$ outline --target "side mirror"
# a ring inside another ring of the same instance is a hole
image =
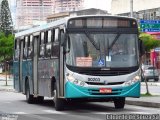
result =
[[[145,47],[143,41],[139,39],[139,45],[140,57],[142,57],[145,53]]]

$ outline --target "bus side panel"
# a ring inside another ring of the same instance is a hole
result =
[[[20,92],[20,87],[19,74],[19,62],[18,61],[14,61],[13,64],[14,71],[13,69],[14,77],[14,89],[19,92]]]
[[[39,85],[39,95],[41,96],[45,96],[52,97],[52,87],[51,83],[52,85],[51,79],[52,81],[52,77],[55,77],[56,80],[58,80],[58,74],[59,70],[58,63],[58,59],[50,59],[46,60],[40,60],[38,63],[38,77],[39,83],[38,81]]]
[[[34,88],[33,79],[33,61],[32,60],[28,60],[27,64],[28,66],[27,65],[28,69],[28,73],[27,73],[29,81],[30,93],[33,94],[33,86]]]
[[[25,82],[28,78],[28,80],[33,80],[31,78],[33,77],[31,77],[32,75],[32,68],[29,66],[31,66],[30,63],[31,65],[31,60],[25,60],[24,62],[23,60],[22,67],[22,80],[23,86],[22,90],[23,88],[23,93],[25,93],[25,89],[26,87]],[[30,86],[31,91],[33,91],[32,88],[33,90],[33,86],[31,83]],[[29,79],[29,78],[30,78],[30,79]]]

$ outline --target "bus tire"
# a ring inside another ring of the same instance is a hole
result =
[[[26,93],[25,91],[26,95],[26,101],[30,104],[34,103],[35,100],[33,99],[35,99],[33,95],[30,94],[30,89],[28,81],[26,83]]]
[[[60,98],[58,98],[57,93],[56,87],[54,90],[54,99],[55,109],[56,111],[60,111],[64,110],[64,99]]]
[[[157,81],[160,79],[156,78],[154,80],[155,82],[159,82]]]
[[[44,96],[38,96],[36,99],[38,103],[43,103],[44,99]]]
[[[125,97],[120,98],[114,99],[114,105],[116,109],[123,109],[125,104]]]

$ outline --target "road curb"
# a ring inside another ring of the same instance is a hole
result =
[[[11,89],[0,89],[0,91],[11,92],[15,92],[15,90]]]
[[[142,101],[138,101],[126,100],[126,102],[124,103],[131,105],[135,105],[140,106],[147,107],[160,108],[160,103],[146,102]]]
[[[11,92],[16,92],[14,91],[16,90],[12,89],[0,88],[0,91]]]

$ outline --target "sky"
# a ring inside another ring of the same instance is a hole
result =
[[[97,9],[108,10],[106,11],[110,12],[111,6],[111,0],[84,0],[84,4],[85,8],[99,8]],[[15,0],[8,0],[11,6],[14,7],[12,6],[16,4],[13,4],[17,1]]]
[[[106,11],[110,12],[111,6],[111,0],[84,0],[84,7],[87,8],[96,8],[104,10],[108,10]],[[8,2],[9,2],[12,13],[13,20],[16,20],[14,19],[15,15],[15,7],[16,3],[15,5],[16,0],[8,0]]]
[[[16,3],[15,5],[16,1],[17,0],[8,0],[8,1],[10,8],[12,19],[14,25],[15,23],[15,19],[16,15],[15,17],[16,9]]]
[[[111,6],[111,0],[86,0],[84,1],[85,7],[86,8],[96,8],[104,10],[108,10],[106,11],[110,12]]]

